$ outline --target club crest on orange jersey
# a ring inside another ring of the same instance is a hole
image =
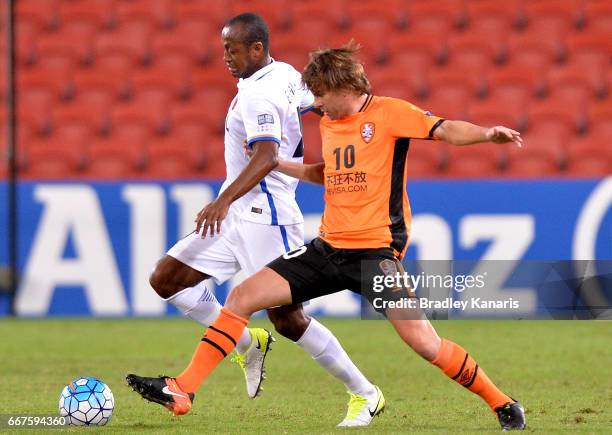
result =
[[[371,122],[367,122],[363,124],[362,124],[360,129],[361,133],[361,136],[365,143],[369,143],[372,139],[374,135],[375,131],[375,124]]]

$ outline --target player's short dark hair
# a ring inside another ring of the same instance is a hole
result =
[[[329,48],[316,50],[310,53],[310,60],[303,71],[302,78],[303,83],[309,88],[314,95],[319,96],[324,95],[327,91],[350,90],[365,94],[371,93],[371,86],[365,74],[363,65],[354,55],[362,48],[352,40],[341,48]]]
[[[269,29],[267,24],[264,19],[255,13],[247,12],[236,16],[227,21],[224,27],[232,26],[238,24],[242,24],[243,39],[243,43],[247,45],[257,42],[261,42],[266,53],[269,51]]]

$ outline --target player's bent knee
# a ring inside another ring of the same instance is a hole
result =
[[[249,317],[256,310],[253,308],[251,303],[252,297],[249,297],[249,292],[247,286],[240,284],[231,290],[224,305],[224,308],[242,317]]]
[[[158,295],[162,298],[166,299],[170,297],[175,294],[177,290],[169,281],[166,274],[157,267],[156,267],[151,274],[149,278],[149,282],[151,286]]]
[[[270,320],[279,334],[293,341],[297,341],[302,337],[310,322],[310,317],[307,316],[302,309],[292,305],[293,306],[280,307],[268,310],[268,316]]]
[[[272,321],[273,324],[277,333],[293,341],[297,341],[302,336],[305,331],[307,327],[303,325],[294,323],[288,318],[284,317],[275,317]]]

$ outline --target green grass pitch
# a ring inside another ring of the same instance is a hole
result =
[[[82,375],[98,376],[112,388],[116,401],[115,413],[108,426],[101,428],[69,428],[53,432],[164,433],[332,433],[345,412],[348,396],[342,386],[320,368],[299,347],[279,337],[268,359],[268,374],[262,397],[249,401],[244,390],[242,372],[226,360],[198,392],[192,411],[184,417],[174,418],[161,407],[144,401],[125,384],[124,376],[131,371],[142,375],[177,374],[188,362],[202,332],[201,327],[186,319],[119,320],[54,319],[50,320],[0,320],[0,414],[56,414],[60,391],[72,378]],[[439,333],[463,345],[501,388],[522,401],[526,408],[529,432],[612,432],[612,322],[575,321],[439,321],[435,325]],[[402,343],[385,321],[323,319],[365,374],[383,390],[387,401],[387,411],[368,428],[350,431],[374,433],[449,433],[460,432],[489,433],[500,430],[496,418],[481,400],[442,375],[439,370],[422,360]],[[270,325],[261,319],[253,324]]]

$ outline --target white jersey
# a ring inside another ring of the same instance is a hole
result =
[[[301,74],[290,65],[282,62],[273,61],[248,78],[238,80],[238,91],[229,108],[225,124],[225,157],[227,177],[221,189],[225,190],[247,166],[249,160],[244,151],[244,145],[264,140],[277,142],[279,146],[278,156],[281,160],[303,162],[303,144],[300,115],[312,108],[315,97],[301,84]],[[289,225],[303,222],[303,217],[295,199],[295,190],[299,180],[276,171],[272,171],[253,189],[233,203],[230,210],[248,221],[271,225]]]

